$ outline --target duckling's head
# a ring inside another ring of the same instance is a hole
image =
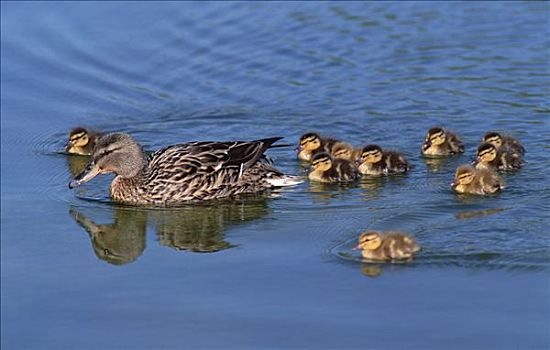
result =
[[[483,138],[483,142],[491,144],[497,148],[499,148],[502,144],[502,136],[497,132],[489,132],[485,134]]]
[[[306,133],[300,137],[300,144],[299,148],[302,150],[310,151],[314,151],[320,148],[321,146],[321,139],[319,135],[315,133]]]
[[[423,149],[426,150],[432,146],[435,146],[443,144],[446,140],[446,135],[445,130],[439,127],[436,127],[429,129],[426,136],[425,141],[423,145]]]
[[[147,162],[140,146],[130,135],[122,133],[115,133],[102,136],[97,142],[93,152],[91,161],[86,167],[83,172],[78,175],[70,182],[69,187],[73,188],[89,181],[97,175],[105,173],[114,173],[124,178],[130,178],[136,176],[146,166]]]
[[[372,164],[377,163],[381,161],[383,156],[383,152],[381,147],[377,145],[367,145],[367,146],[363,148],[361,155],[361,163],[370,163]]]
[[[74,147],[84,147],[90,142],[90,138],[88,132],[85,128],[78,127],[73,129],[69,134],[69,139],[66,145],[66,151],[70,153],[77,153]]]
[[[375,250],[379,248],[382,243],[382,239],[381,234],[375,231],[368,231],[370,232],[365,232],[361,234],[358,240],[358,245],[353,249],[368,250]]]
[[[476,171],[474,167],[470,165],[463,165],[459,167],[458,167],[456,172],[455,174],[455,178],[452,184],[450,185],[454,188],[460,185],[465,186],[470,184],[475,179],[476,175]]]
[[[312,158],[312,167],[314,171],[325,171],[329,170],[332,166],[332,160],[330,156],[326,153],[322,152],[317,154]]]
[[[477,152],[477,161],[482,163],[486,162],[490,162],[494,160],[496,158],[497,154],[497,149],[493,144],[489,143],[484,143],[478,147]]]
[[[342,142],[338,142],[333,146],[332,151],[332,157],[336,159],[343,159],[351,161],[353,160],[353,147],[349,144]]]

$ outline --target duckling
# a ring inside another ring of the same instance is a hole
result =
[[[488,132],[483,136],[482,142],[489,143],[493,145],[498,149],[501,147],[506,147],[518,155],[523,156],[526,151],[523,145],[516,139],[509,135],[505,135],[497,132]]]
[[[110,195],[114,201],[133,204],[169,206],[189,201],[207,200],[227,197],[243,193],[253,193],[260,192],[276,187],[295,185],[303,181],[300,177],[284,174],[272,166],[264,154],[280,137],[269,138],[252,141],[208,142],[194,142],[169,146],[159,150],[147,157],[140,146],[130,135],[123,133],[114,133],[102,136],[97,142],[91,160],[84,170],[70,182],[69,187],[73,188],[89,181],[99,174],[113,173],[117,175],[112,182],[110,188]]]
[[[355,162],[359,158],[361,151],[355,149],[351,144],[343,142],[336,142],[332,148],[331,157],[334,159],[344,159],[351,162]]]
[[[360,161],[360,165],[358,167],[359,173],[366,175],[384,175],[400,173],[405,173],[410,169],[407,161],[400,153],[393,151],[383,151],[381,147],[377,145],[369,145],[363,148]]]
[[[496,148],[493,144],[488,143],[484,143],[478,147],[477,153],[477,157],[473,164],[475,165],[476,169],[503,170],[509,170],[520,169],[522,166],[522,160],[521,156],[505,147]]]
[[[503,180],[494,171],[487,169],[477,169],[470,165],[463,165],[458,167],[456,172],[454,181],[451,184],[451,188],[458,193],[483,195],[488,194],[492,194],[504,188]]]
[[[448,130],[439,127],[435,127],[428,130],[424,143],[423,143],[421,150],[422,156],[447,156],[465,152],[464,151],[464,147],[457,135]]]
[[[333,146],[340,141],[330,138],[321,138],[320,134],[314,133],[306,133],[300,137],[300,143],[298,147],[298,159],[305,161],[311,161],[312,157],[317,153],[321,152],[325,152],[331,154]]]
[[[347,182],[356,180],[358,177],[357,171],[351,162],[343,159],[332,159],[327,153],[323,152],[321,153],[317,153],[312,159],[312,169],[309,175],[309,180],[326,183]]]
[[[417,243],[413,237],[407,234],[398,232],[391,232],[383,233],[375,231],[369,231],[361,234],[358,241],[358,245],[352,249],[361,249],[361,253],[364,258],[370,260],[384,261],[399,260],[409,260],[413,259],[415,254],[421,250],[421,248]]]
[[[83,155],[91,155],[98,138],[102,135],[99,132],[81,127],[78,127],[71,130],[69,134],[69,139],[65,147],[65,150],[67,153]]]

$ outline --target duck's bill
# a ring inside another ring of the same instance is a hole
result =
[[[89,181],[101,173],[100,169],[95,163],[91,162],[90,162],[83,171],[72,180],[69,184],[69,188],[74,188],[83,184]]]
[[[352,248],[351,250],[353,251],[358,250],[360,249],[360,245],[359,244],[353,247]]]
[[[430,148],[431,146],[431,141],[426,141],[423,145],[423,150],[426,150]]]

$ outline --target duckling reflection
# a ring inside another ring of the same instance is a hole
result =
[[[234,247],[223,239],[226,226],[253,220],[260,218],[269,212],[265,196],[261,200],[229,202],[215,205],[197,205],[185,207],[175,210],[152,211],[151,215],[161,244],[179,250],[185,250],[195,252],[214,252]]]
[[[78,155],[68,155],[66,158],[69,171],[71,175],[71,177],[74,177],[79,174],[84,170],[88,163],[90,159],[88,156]]]
[[[98,224],[93,221],[71,206],[69,213],[76,223],[87,231],[91,240],[92,246],[95,253],[98,258],[114,265],[123,265],[135,261],[144,251],[146,244],[146,212],[141,211],[117,208],[114,213],[114,223],[110,224]]]

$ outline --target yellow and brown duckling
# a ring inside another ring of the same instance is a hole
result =
[[[370,260],[381,261],[404,260],[409,260],[413,259],[415,254],[420,251],[421,247],[417,243],[413,237],[407,234],[398,232],[391,232],[383,233],[376,231],[369,231],[361,234],[358,241],[358,245],[352,249],[356,250],[360,248],[363,258]]]
[[[403,155],[395,151],[383,151],[381,147],[377,145],[369,145],[364,147],[361,154],[360,162],[358,169],[361,174],[368,175],[385,175],[405,173],[409,170],[409,164]]]
[[[521,156],[515,152],[505,147],[496,148],[493,144],[488,143],[484,143],[478,147],[476,160],[473,163],[477,169],[502,170],[513,170],[522,168],[523,162]]]
[[[312,159],[312,169],[309,175],[309,180],[326,183],[348,182],[356,180],[358,177],[357,170],[351,162],[343,159],[332,159],[328,153],[323,152],[314,155]]]
[[[504,188],[504,184],[503,181],[497,173],[488,169],[477,169],[470,165],[463,165],[457,168],[454,181],[451,184],[451,188],[456,192],[462,194],[472,194],[481,195],[492,194],[497,192]]]
[[[422,156],[448,156],[465,152],[464,151],[464,147],[458,136],[454,133],[446,129],[438,127],[435,127],[428,130],[426,137],[421,149]]]
[[[506,148],[515,153],[523,157],[526,151],[523,145],[516,139],[509,135],[502,134],[497,132],[488,132],[483,136],[482,142],[489,143],[493,145],[498,149],[502,147]]]
[[[302,182],[300,177],[287,175],[274,168],[264,154],[280,137],[250,141],[210,142],[194,142],[169,146],[155,152],[147,158],[140,146],[130,135],[121,133],[103,135],[97,142],[91,160],[85,169],[70,182],[69,187],[73,188],[89,181],[99,174],[113,173],[117,175],[112,182],[110,188],[110,195],[114,201],[142,205],[158,205],[162,206],[178,204],[188,201],[207,200],[227,197],[243,193],[256,193],[276,187],[290,186]]]
[[[321,152],[325,152],[331,154],[334,145],[340,141],[330,138],[322,138],[319,134],[315,133],[306,133],[300,137],[298,149],[298,159],[305,161],[311,161],[314,155]]]
[[[352,162],[358,160],[361,154],[361,149],[355,149],[351,144],[344,142],[336,142],[332,148],[331,157],[334,159],[343,159]]]
[[[101,135],[99,132],[81,127],[78,127],[71,130],[69,134],[69,139],[65,147],[65,150],[67,153],[83,155],[91,155],[96,144],[97,140]]]

